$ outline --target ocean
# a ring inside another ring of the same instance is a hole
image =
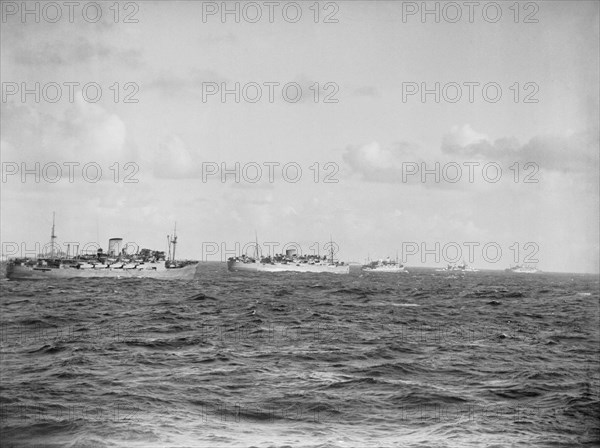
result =
[[[228,273],[224,264],[208,263],[200,266],[198,280],[189,282],[136,279],[82,279],[22,282],[1,280],[1,447],[20,447],[516,447],[598,446],[600,442],[599,313],[599,280],[597,275],[570,274],[520,274],[492,271],[449,273],[426,269],[410,269],[410,274],[363,274],[354,270],[350,275]]]

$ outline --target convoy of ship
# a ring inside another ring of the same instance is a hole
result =
[[[95,254],[79,254],[78,248],[73,247],[73,255],[69,249],[66,254],[55,252],[55,227],[53,218],[53,223],[51,237],[50,254],[41,254],[36,258],[14,259],[9,261],[7,267],[7,277],[12,280],[31,280],[65,278],[148,278],[170,280],[190,280],[194,278],[198,262],[192,261],[178,261],[174,258],[177,241],[176,230],[172,237],[168,235],[168,255],[163,251],[157,251],[146,249],[139,250],[134,254],[128,254],[126,248],[122,247],[123,238],[110,238],[106,254],[100,247]]]
[[[6,275],[9,279],[16,280],[63,278],[145,278],[173,280],[193,280],[196,276],[199,262],[187,260],[176,260],[175,253],[177,242],[176,227],[172,236],[167,236],[168,252],[145,249],[138,250],[132,255],[123,246],[123,238],[110,238],[107,253],[100,248],[94,254],[84,253],[80,254],[77,247],[67,249],[67,254],[55,250],[55,226],[53,217],[50,254],[41,254],[36,258],[19,258],[7,260]],[[350,274],[350,264],[334,259],[333,242],[331,242],[330,255],[298,255],[295,249],[289,249],[283,254],[263,256],[259,254],[259,246],[257,240],[253,256],[242,255],[229,258],[227,262],[227,270],[237,272],[265,272],[269,273],[284,272]],[[408,273],[406,267],[396,259],[387,258],[374,261],[369,260],[360,268],[367,273]],[[478,271],[464,262],[460,265],[450,264],[435,271],[457,273]],[[528,265],[515,265],[504,270],[508,273],[532,274],[542,272],[535,267]]]

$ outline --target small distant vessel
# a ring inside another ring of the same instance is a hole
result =
[[[366,272],[387,273],[408,273],[408,271],[403,264],[399,262],[398,257],[393,261],[389,256],[386,260],[368,261],[364,266],[363,264],[362,270]]]
[[[194,278],[198,262],[194,261],[175,261],[175,252],[177,241],[176,228],[172,237],[167,235],[169,253],[166,258],[164,251],[155,251],[147,249],[143,249],[132,255],[128,254],[122,246],[122,238],[110,238],[107,254],[99,247],[96,254],[78,254],[78,247],[73,248],[74,254],[71,256],[69,247],[66,254],[55,252],[55,228],[53,215],[53,221],[51,237],[51,253],[47,256],[41,255],[36,258],[14,259],[9,260],[7,267],[7,277],[12,280],[30,280],[64,278],[149,278],[175,280],[190,280]]]
[[[528,265],[516,265],[509,268],[505,269],[506,272],[523,273],[540,273],[541,271],[534,266]]]
[[[462,265],[456,265],[448,264],[446,268],[436,269],[436,271],[441,272],[477,272],[480,270],[473,268],[473,267],[466,264],[463,259],[463,261]]]
[[[232,257],[228,259],[227,266],[230,271],[269,272],[292,272],[315,273],[349,274],[350,265],[346,263],[334,260],[333,243],[331,244],[330,257],[315,255],[306,255],[298,256],[295,249],[288,249],[285,254],[276,254],[273,256],[261,257],[258,253],[258,240],[256,243],[254,257],[249,257],[244,254],[239,257]]]

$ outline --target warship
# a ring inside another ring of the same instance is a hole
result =
[[[316,273],[349,274],[350,268],[349,264],[334,260],[333,253],[333,244],[331,244],[330,257],[315,255],[305,255],[299,256],[295,249],[288,249],[285,254],[276,254],[272,256],[261,257],[258,252],[258,241],[255,246],[255,252],[254,257],[250,257],[244,254],[238,257],[230,257],[227,262],[227,266],[230,271],[269,272],[291,272]]]
[[[534,266],[524,265],[516,265],[509,268],[505,269],[506,272],[521,273],[540,273],[541,271],[535,267]]]
[[[369,260],[366,264],[361,267],[364,272],[387,273],[408,273],[408,272],[402,263],[399,262],[398,258],[397,256],[395,261],[388,257],[384,260],[371,261]]]
[[[462,265],[456,265],[448,264],[445,268],[437,269],[436,270],[436,271],[441,272],[478,272],[478,269],[473,268],[473,267],[466,264],[463,259],[463,261]]]
[[[51,239],[50,254],[41,254],[36,258],[25,258],[9,259],[7,266],[7,278],[11,280],[31,280],[73,278],[149,278],[169,280],[190,280],[194,278],[198,262],[194,261],[177,261],[174,256],[177,243],[176,226],[172,236],[167,236],[168,250],[168,255],[163,251],[156,251],[148,249],[142,249],[133,254],[128,254],[123,245],[123,238],[109,238],[107,253],[98,247],[96,254],[79,254],[78,246],[73,247],[72,254],[70,244],[66,254],[55,250],[55,226],[53,217]]]

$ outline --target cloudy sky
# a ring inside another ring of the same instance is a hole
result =
[[[176,220],[181,257],[216,260],[257,237],[262,242],[297,243],[308,253],[332,239],[340,245],[339,258],[356,262],[403,253],[408,266],[439,266],[464,259],[479,268],[503,269],[516,262],[534,264],[544,271],[598,272],[599,3],[584,2],[501,2],[499,9],[487,2],[471,11],[461,3],[427,2],[427,9],[440,12],[422,15],[421,2],[361,1],[278,3],[271,9],[262,2],[227,2],[225,16],[221,2],[146,2],[77,6],[74,10],[31,1],[24,16],[20,2],[2,2],[1,45],[1,76],[2,242],[31,246],[48,243],[53,210],[56,214],[59,242],[102,242],[115,235],[142,246],[163,249]],[[40,180],[36,183],[35,164],[40,163]],[[223,180],[222,167],[230,170]]]

